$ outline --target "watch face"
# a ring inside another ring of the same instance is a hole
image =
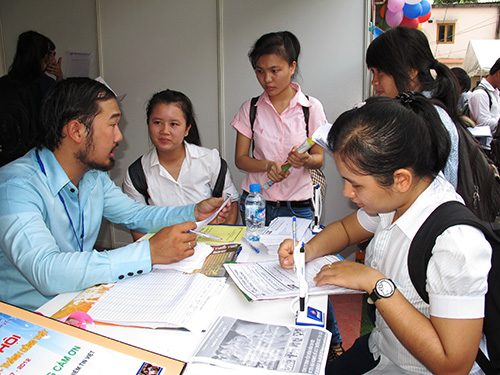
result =
[[[376,286],[376,290],[379,295],[386,298],[392,296],[395,290],[394,285],[392,282],[386,279],[382,279],[377,282]]]

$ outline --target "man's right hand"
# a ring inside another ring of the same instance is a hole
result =
[[[196,223],[190,221],[164,228],[157,232],[153,237],[149,239],[152,264],[168,264],[178,262],[194,254],[194,248],[196,245],[196,234],[192,233],[188,233],[188,230],[196,230]]]

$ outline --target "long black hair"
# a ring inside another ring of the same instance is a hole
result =
[[[460,91],[458,81],[449,68],[435,59],[429,45],[428,39],[423,32],[413,28],[400,26],[387,30],[372,41],[367,50],[366,57],[367,68],[375,68],[393,77],[399,93],[412,90],[410,72],[416,70],[420,87],[419,91],[430,91],[435,102],[446,110],[456,124],[461,123],[458,108],[459,93]],[[436,78],[431,74],[431,70],[435,70]]]
[[[35,31],[27,31],[20,34],[18,38],[16,53],[8,74],[13,78],[21,82],[33,82],[43,73],[42,66],[43,60],[47,58],[50,51],[52,51],[56,48],[53,42],[47,37]]]
[[[450,137],[441,122],[438,114],[431,102],[419,93],[402,93],[397,98],[379,97],[368,98],[365,103],[358,108],[347,111],[340,115],[333,125],[328,136],[329,147],[333,153],[339,155],[347,167],[364,175],[372,175],[381,186],[392,186],[394,172],[401,168],[411,168],[417,177],[435,177],[445,166],[450,150]]]
[[[193,104],[187,96],[181,92],[167,89],[154,94],[148,103],[146,112],[147,118],[147,122],[148,124],[152,112],[156,105],[161,104],[172,104],[170,103],[178,104],[182,111],[185,117],[187,126],[191,125],[188,135],[183,139],[187,142],[201,147],[201,142],[195,116]]]

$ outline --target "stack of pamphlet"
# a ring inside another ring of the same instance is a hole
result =
[[[223,369],[232,369],[234,373],[269,373],[270,370],[279,374],[322,374],[325,368],[330,341],[331,333],[325,329],[312,327],[286,326],[252,322],[229,317],[220,316],[207,333],[199,348],[188,365],[185,374],[204,373],[202,374],[221,373]]]
[[[291,217],[278,217],[274,218],[261,236],[260,241],[268,250],[268,254],[277,254],[280,245],[283,240],[287,238],[292,238],[293,234],[292,232],[293,218]],[[312,235],[309,229],[312,220],[300,218],[296,218],[296,232],[297,240],[306,242],[310,239]]]

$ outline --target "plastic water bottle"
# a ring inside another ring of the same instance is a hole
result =
[[[259,241],[261,235],[265,229],[265,210],[266,204],[265,200],[260,193],[261,189],[260,184],[250,184],[250,192],[245,201],[245,218],[247,231],[246,232],[246,238],[251,241]]]

